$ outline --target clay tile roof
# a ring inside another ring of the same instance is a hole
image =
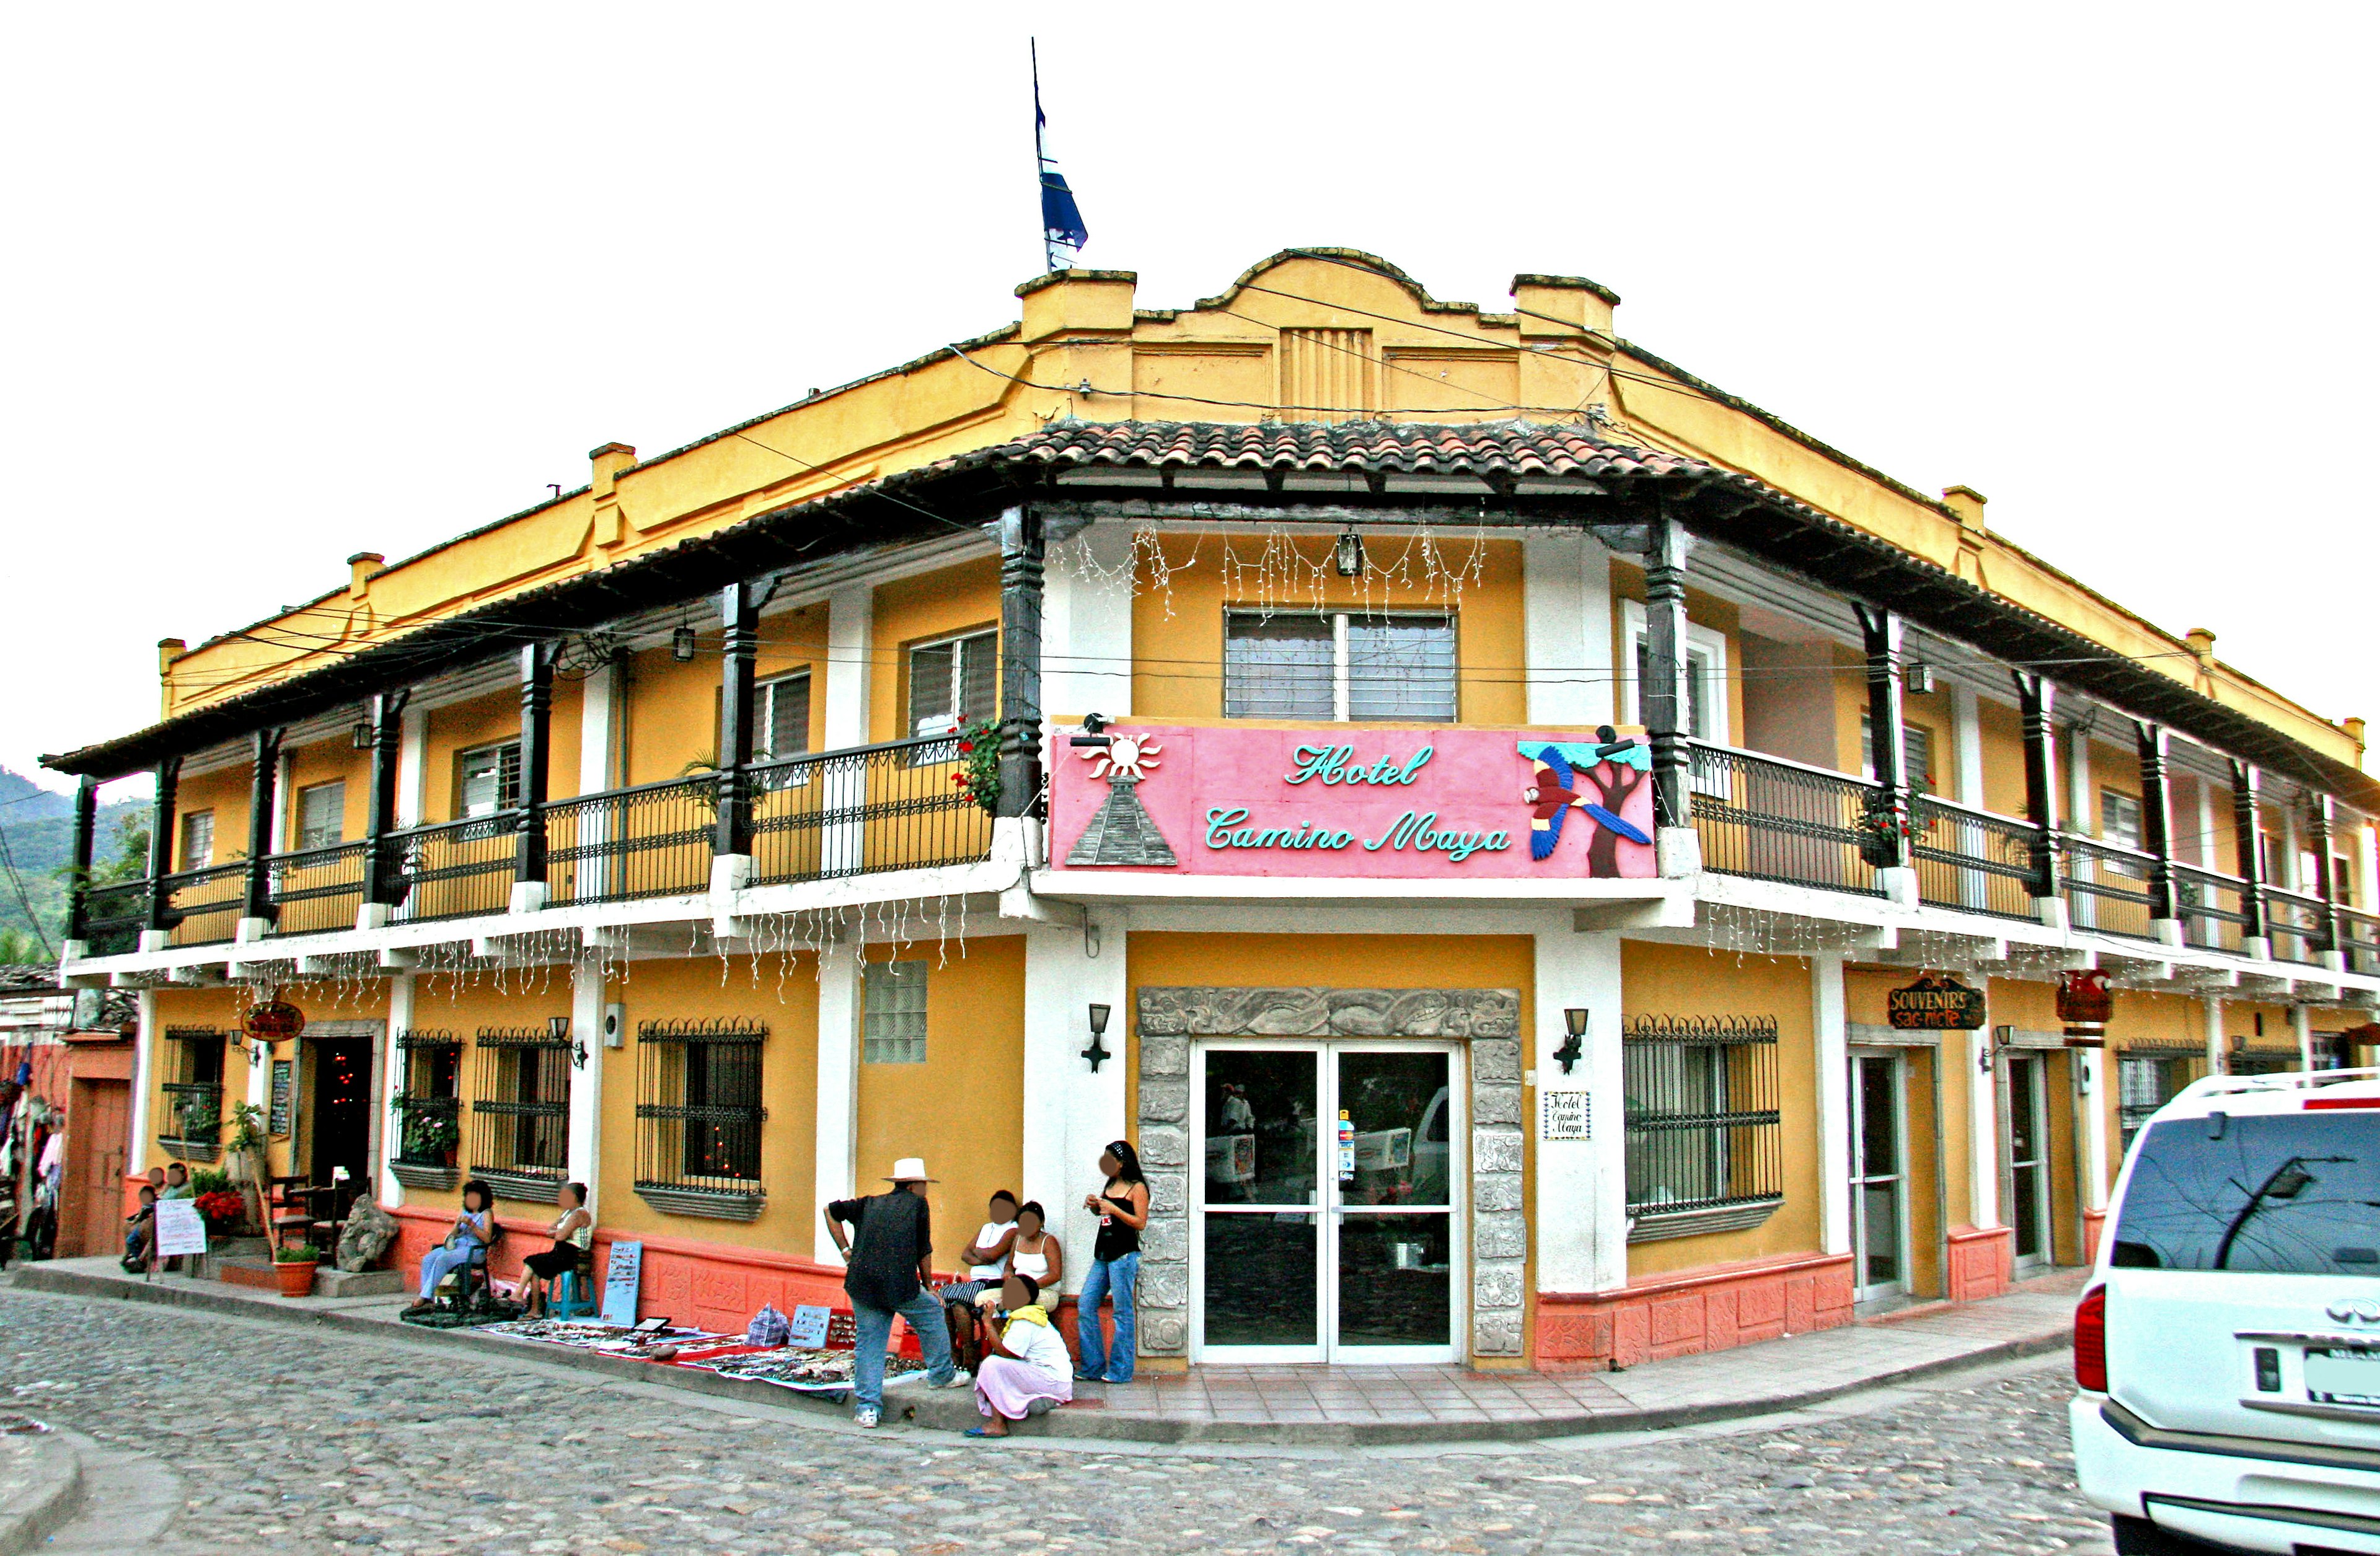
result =
[[[1515,421],[1451,425],[1365,421],[1336,423],[1062,422],[982,455],[1053,468],[1124,467],[1473,475],[1490,481],[1524,477],[1742,480],[1690,457],[1609,441],[1585,426]]]

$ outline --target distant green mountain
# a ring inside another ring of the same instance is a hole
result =
[[[72,855],[72,796],[44,789],[18,772],[0,766],[0,935],[31,933],[36,924],[54,948],[62,934],[66,909],[66,884],[61,876]],[[144,832],[151,808],[146,800],[129,799],[101,805],[94,857],[102,865],[122,853],[126,823]]]

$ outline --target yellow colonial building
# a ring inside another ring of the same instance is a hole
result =
[[[1846,1322],[1861,1304],[1981,1296],[2085,1254],[2131,1125],[2207,1069],[2347,1063],[2380,992],[2373,819],[2360,721],[2329,723],[1998,537],[1977,492],[1917,493],[1618,335],[1611,292],[1578,277],[1520,274],[1504,312],[1439,300],[1380,259],[1321,249],[1280,252],[1193,306],[1145,308],[1131,273],[1063,271],[1021,286],[1018,322],[656,456],[604,443],[583,487],[400,562],[358,553],[342,586],[278,617],[162,653],[158,723],[49,760],[82,780],[82,858],[100,785],[153,771],[158,796],[151,875],[80,893],[65,976],[140,991],[134,1171],[220,1153],[235,1104],[263,1106],[282,1171],[371,1193],[407,1226],[406,1265],[445,1229],[463,1177],[492,1182],[525,1253],[564,1180],[590,1184],[601,1242],[638,1241],[650,1307],[728,1328],[840,1282],[820,1210],[916,1154],[937,1174],[936,1244],[953,1264],[995,1187],[1043,1201],[1080,1284],[1103,1144],[1133,1138],[1153,1187],[1136,1294],[1141,1366],[1284,1360],[1598,1368]],[[2107,986],[2107,1047],[2070,1045],[2059,1000]],[[242,1012],[275,990],[307,1019],[296,1039],[251,1039]]]

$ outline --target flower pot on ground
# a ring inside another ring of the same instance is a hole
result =
[[[283,1246],[274,1253],[274,1270],[283,1297],[303,1297],[310,1294],[321,1252],[310,1245],[297,1244]]]

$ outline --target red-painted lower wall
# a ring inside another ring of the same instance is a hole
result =
[[[1953,1228],[1949,1236],[1949,1299],[1961,1302],[1985,1299],[2004,1294],[2010,1287],[2013,1232],[2008,1228]]]
[[[1535,1363],[1545,1371],[1596,1370],[1733,1346],[1840,1325],[1852,1319],[1853,1270],[1852,1257],[1811,1255],[1720,1265],[1682,1275],[1651,1277],[1609,1293],[1538,1295]]]
[[[2082,1228],[2085,1263],[2095,1262],[2107,1216],[2105,1210],[2085,1210],[2082,1218]]]

